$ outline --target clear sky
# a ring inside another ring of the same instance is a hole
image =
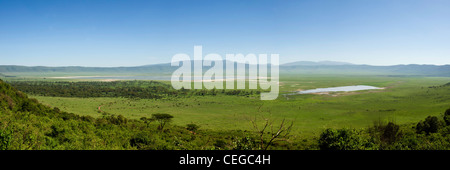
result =
[[[450,64],[450,0],[297,0],[293,1],[283,0],[268,1],[264,0],[181,0],[144,1],[132,0],[125,1],[103,0],[32,0],[28,1],[14,0],[0,0],[0,65],[55,66],[135,66],[170,62],[173,55],[180,53],[193,54],[193,45],[202,45],[204,54],[217,53],[225,57],[225,53],[280,53],[280,63],[299,61],[321,61],[325,60],[349,62],[359,64],[383,65],[406,64]]]

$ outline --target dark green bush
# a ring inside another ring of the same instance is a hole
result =
[[[137,133],[134,137],[130,139],[130,142],[129,140],[131,146],[134,147],[138,147],[136,148],[141,149],[143,148],[147,145],[149,145],[153,142],[152,141],[148,134],[141,132],[142,133]]]
[[[224,140],[220,139],[219,139],[215,141],[214,145],[215,147],[220,149],[225,148],[225,147],[227,144]]]
[[[444,120],[447,126],[450,126],[450,108],[446,110],[444,114]]]
[[[416,132],[419,133],[423,133],[427,134],[439,132],[437,131],[444,126],[444,123],[441,121],[435,116],[429,116],[424,120],[426,121],[420,121],[416,126]]]
[[[1,129],[0,132],[0,150],[7,150],[10,146],[12,138],[12,132],[11,130]]]
[[[388,144],[391,144],[395,142],[401,137],[400,126],[393,123],[394,122],[390,122],[384,127],[383,132],[380,138],[381,141]]]
[[[331,129],[327,129],[320,135],[319,142],[318,141],[320,150],[348,150],[363,149],[363,144],[358,133],[354,130],[346,129],[341,129],[337,130]]]
[[[185,125],[187,126],[186,129],[190,131],[195,132],[198,130],[199,126],[195,124],[192,123],[190,124]]]

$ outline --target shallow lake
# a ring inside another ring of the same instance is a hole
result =
[[[368,90],[379,89],[383,89],[383,88],[371,86],[363,85],[355,85],[353,86],[342,86],[338,87],[322,88],[312,89],[308,90],[298,91],[294,94],[307,94],[316,93],[333,92],[348,92],[353,91]]]

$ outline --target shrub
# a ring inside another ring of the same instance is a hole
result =
[[[214,145],[215,147],[221,149],[219,148],[224,148],[227,144],[224,140],[219,139],[215,141]]]
[[[236,138],[233,142],[233,150],[254,150],[252,149],[256,148],[256,144],[254,140],[248,136],[241,138],[240,137]]]
[[[384,128],[383,132],[380,138],[380,140],[386,143],[391,144],[397,141],[400,137],[401,136],[400,129],[399,125],[394,124],[393,122],[389,122]]]
[[[116,125],[126,125],[128,123],[128,119],[121,115],[115,116],[117,115],[111,115],[107,113],[103,113],[103,117],[99,119],[104,119],[102,120],[97,120],[98,125],[99,124],[103,124],[108,123]]]
[[[359,135],[355,130],[343,129],[336,130],[332,129],[327,129],[320,135],[319,142],[319,148],[322,150],[348,150],[363,149],[363,143],[361,140]]]
[[[139,119],[145,123],[147,128],[149,127],[151,122],[154,121],[153,119],[145,117],[142,117]]]
[[[449,126],[450,124],[450,108],[446,110],[444,114],[444,120],[447,126]]]
[[[12,138],[12,131],[10,130],[0,130],[0,150],[7,150],[10,146]]]
[[[427,134],[439,132],[437,131],[444,126],[444,123],[439,120],[436,116],[429,116],[424,120],[426,121],[420,121],[416,126],[416,132],[419,133],[425,133]]]
[[[143,147],[152,143],[152,142],[150,138],[147,134],[143,133],[137,133],[134,137],[130,139],[130,144],[132,147],[136,147],[139,149],[145,148]]]
[[[198,130],[199,126],[195,124],[192,123],[190,124],[185,125],[188,127],[186,129],[190,131],[195,132]]]

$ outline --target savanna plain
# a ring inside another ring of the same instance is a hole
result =
[[[146,80],[47,79],[36,76],[23,78],[3,77],[2,108],[1,130],[4,149],[165,149],[176,150],[180,149],[221,150],[260,150],[271,149],[280,150],[329,149],[334,150],[395,149],[450,149],[450,143],[450,88],[450,79],[445,77],[363,75],[317,75],[281,74],[280,79],[280,94],[276,100],[260,100],[259,95],[262,90],[224,90],[220,89],[206,90],[174,90],[168,81]],[[297,91],[320,88],[346,86],[363,85],[380,87],[380,89],[346,92],[329,92],[310,94],[296,94]],[[24,109],[23,101],[27,101],[32,107]]]

